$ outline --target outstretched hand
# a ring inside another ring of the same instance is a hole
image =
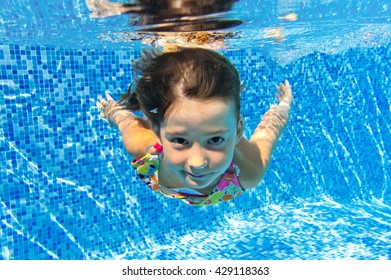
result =
[[[100,117],[107,119],[109,119],[110,116],[109,116],[112,111],[117,107],[118,107],[118,102],[117,102],[111,97],[109,93],[106,93],[106,99],[100,96],[98,97],[99,99],[96,103],[97,106],[100,111]]]
[[[121,105],[111,97],[109,93],[106,92],[106,99],[102,98],[104,97],[99,97],[99,99],[96,103],[97,106],[100,111],[100,117],[104,118],[105,119],[109,122],[110,126],[119,125],[116,123],[120,120],[117,118],[125,113],[122,110],[125,108]],[[121,110],[122,114],[116,114],[116,113]]]
[[[289,105],[292,103],[293,99],[291,88],[289,83],[286,79],[285,84],[280,82],[279,86],[277,86],[278,91],[276,94],[276,96],[280,104],[282,101],[286,101]]]

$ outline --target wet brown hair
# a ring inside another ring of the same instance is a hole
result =
[[[136,78],[134,91],[130,85],[127,93],[122,96],[120,103],[128,109],[132,111],[141,110],[151,123],[154,128],[159,130],[162,123],[167,112],[170,109],[177,99],[182,98],[201,100],[205,100],[213,98],[218,98],[226,102],[231,100],[235,107],[235,112],[238,120],[240,116],[240,82],[239,73],[229,60],[217,52],[200,48],[185,48],[176,52],[162,53],[158,53],[154,51],[149,52],[145,51],[141,57],[135,64],[136,75],[140,78]]]

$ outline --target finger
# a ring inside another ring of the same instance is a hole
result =
[[[276,93],[276,96],[279,102],[281,102],[282,98],[280,95]]]
[[[102,104],[104,108],[105,107],[109,104],[108,103],[107,101],[102,99],[101,104]]]
[[[111,96],[108,91],[107,93],[106,91],[106,100],[109,101],[115,101]]]
[[[287,92],[291,92],[291,87],[287,79],[285,82],[286,90]]]
[[[98,109],[102,109],[103,105],[98,101],[97,100],[96,105]]]
[[[286,91],[286,87],[284,83],[280,83],[279,86],[279,88],[281,92],[285,92]]]
[[[99,102],[104,106],[106,106],[108,102],[103,98],[100,96],[99,97]]]
[[[277,86],[278,93],[282,93],[283,91],[281,84]]]
[[[284,90],[280,87],[278,89],[279,91],[275,94],[279,96],[278,97],[279,101],[282,100],[285,95],[285,94]]]
[[[102,118],[106,118],[106,116],[104,112],[102,112],[98,115]]]

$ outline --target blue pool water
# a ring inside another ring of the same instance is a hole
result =
[[[84,1],[50,1],[27,1],[5,1],[0,12],[0,100],[1,116],[0,139],[0,259],[172,259],[285,259],[391,259],[391,117],[391,50],[390,33],[391,5],[386,1],[350,1],[347,5],[340,1],[240,1],[233,15],[243,17],[245,24],[234,29],[242,32],[241,38],[234,39],[223,52],[239,70],[245,89],[242,94],[242,113],[246,122],[246,137],[250,136],[263,114],[275,100],[275,85],[288,78],[292,86],[295,98],[290,124],[277,145],[270,167],[259,187],[227,203],[211,207],[192,207],[178,201],[156,196],[137,181],[129,164],[131,160],[123,148],[119,133],[99,118],[95,100],[107,90],[117,99],[133,79],[132,64],[143,46],[140,42],[103,39],[102,35],[122,34],[127,25],[127,18],[91,19]],[[286,39],[280,42],[263,36],[261,31],[277,25],[283,25]],[[278,21],[277,16],[285,11],[298,13],[299,21],[290,23]],[[249,40],[246,34],[258,34]]]

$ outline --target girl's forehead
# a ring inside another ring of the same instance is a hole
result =
[[[235,121],[235,108],[233,102],[215,98],[215,99],[202,100],[184,99],[178,100],[169,111],[167,111],[162,127],[179,127],[184,126],[186,127],[190,125],[195,127],[208,125],[211,126],[231,126]]]
[[[227,101],[220,99],[215,98],[211,99],[204,100],[192,99],[180,99],[174,103],[171,107],[167,112],[165,119],[175,118],[179,115],[183,117],[190,117],[195,115],[199,115],[201,117],[210,115],[227,116],[234,113],[234,106],[233,102]]]

